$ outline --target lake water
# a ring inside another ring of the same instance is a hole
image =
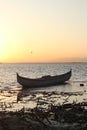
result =
[[[68,71],[72,68],[72,76],[70,80],[68,85],[61,85],[44,88],[38,88],[40,91],[40,89],[42,90],[44,89],[50,91],[50,90],[65,91],[78,91],[83,89],[87,89],[87,64],[85,63],[71,63],[69,64],[61,63],[59,64],[0,64],[0,89],[8,90],[13,89],[20,87],[22,87],[17,83],[16,74],[17,72],[22,76],[33,78],[42,77],[40,76],[49,75],[55,75],[64,73]],[[80,83],[84,83],[84,87],[80,87]]]
[[[17,71],[21,76],[23,76],[31,78],[35,78],[40,77],[46,75],[55,75],[62,74],[68,72],[72,67],[72,76],[70,80],[69,79],[68,84],[62,85],[60,85],[48,87],[30,89],[26,90],[27,95],[30,94],[30,91],[37,92],[37,91],[41,92],[45,91],[50,92],[55,91],[59,93],[64,92],[74,93],[73,92],[79,93],[83,93],[83,95],[78,95],[78,96],[73,95],[71,99],[70,99],[71,101],[76,100],[83,101],[83,100],[87,101],[87,67],[87,63],[57,63],[55,64],[0,64],[0,91],[1,89],[0,96],[0,103],[5,102],[11,103],[14,102],[13,108],[17,109],[17,108],[21,107],[26,105],[25,104],[29,106],[29,104],[30,102],[27,103],[28,98],[25,98],[25,101],[20,104],[17,103],[17,94],[21,92],[20,91],[22,87],[21,85],[17,83],[16,75]],[[80,86],[80,84],[84,84],[84,86]],[[34,102],[30,103],[33,104],[34,104]],[[62,97],[64,98],[63,95]],[[3,90],[3,94],[2,92]],[[25,102],[26,100],[26,104]],[[61,99],[62,101],[62,98]]]

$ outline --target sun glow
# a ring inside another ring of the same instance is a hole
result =
[[[8,58],[10,55],[9,56],[9,51],[10,51],[8,42],[6,38],[5,34],[0,32],[0,61],[1,63],[5,63]]]
[[[6,50],[5,45],[5,43],[3,35],[0,33],[0,61],[3,61],[4,60],[6,55],[5,54],[5,48]]]
[[[33,0],[31,1],[26,0],[21,2],[21,0],[17,0],[13,1],[11,0],[7,0],[9,1],[2,1],[0,4],[0,62],[7,63],[11,63],[26,62],[30,63],[31,62],[52,62],[81,61],[87,61],[87,16],[86,18],[87,12],[87,1],[82,2],[74,1],[69,1],[65,0],[61,1],[55,0],[54,1],[46,0],[42,1],[38,0],[33,2]]]

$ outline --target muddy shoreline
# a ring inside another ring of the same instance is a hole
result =
[[[54,91],[52,92],[29,92],[25,93],[25,91],[19,91],[16,95],[16,92],[10,91],[8,96],[8,94],[7,92],[6,96],[4,92],[0,92],[3,93],[1,94],[7,97],[12,98],[13,94],[15,97],[15,98],[14,102],[10,103],[11,104],[4,102],[0,102],[0,130],[41,130],[68,130],[83,130],[87,129],[87,102],[86,98],[82,101],[81,102],[77,100],[76,100],[78,96],[82,97],[84,93],[85,92],[73,92],[75,93],[67,92],[63,92],[59,93]],[[21,106],[23,103],[23,105],[19,110],[18,107],[13,111],[14,106],[19,105],[17,106]],[[32,107],[29,106],[29,102],[35,103],[36,104]],[[71,101],[73,102],[69,102],[69,101],[72,96],[74,96],[74,100]],[[61,100],[62,100],[62,102],[58,102]],[[28,106],[26,105],[27,103],[28,105]],[[86,95],[86,92],[85,93]]]

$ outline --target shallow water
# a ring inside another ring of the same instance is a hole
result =
[[[0,64],[0,91],[1,89],[0,96],[0,107],[1,105],[4,106],[3,103],[3,102],[7,104],[8,109],[13,109],[15,110],[23,107],[24,106],[28,107],[32,107],[37,104],[36,103],[36,98],[35,100],[35,101],[29,101],[32,99],[28,96],[30,96],[30,92],[36,92],[36,96],[37,98],[38,94],[37,92],[44,92],[44,91],[49,92],[55,91],[59,93],[63,92],[74,93],[72,92],[82,93],[82,95],[74,95],[70,96],[68,100],[69,102],[78,101],[78,102],[83,101],[87,101],[87,67],[87,63],[72,63],[68,64],[62,63],[64,64]],[[22,92],[21,89],[22,88],[20,84],[18,84],[16,79],[16,75],[17,71],[20,75],[27,77],[34,78],[40,77],[46,75],[53,75],[62,74],[70,70],[72,67],[72,76],[68,84],[62,85],[60,85],[48,87],[29,89],[25,91]],[[59,101],[57,96],[57,100],[60,102],[61,102],[66,98],[67,98],[68,94],[66,97],[62,95],[60,99],[59,97]],[[21,99],[22,100],[17,103],[17,96],[20,95],[20,92],[22,97]],[[84,86],[80,86],[81,83],[85,85]],[[52,100],[56,99],[55,98],[53,99],[52,97]],[[63,100],[61,99],[64,98]],[[54,102],[57,103],[56,101]]]
[[[40,77],[44,75],[55,75],[64,73],[70,70],[71,67],[72,69],[72,76],[70,80],[68,85],[61,85],[50,87],[50,90],[54,89],[58,91],[65,91],[63,90],[69,91],[67,90],[73,91],[77,91],[81,89],[86,89],[87,81],[87,64],[85,63],[79,64],[81,63],[72,63],[68,64],[0,64],[0,89],[8,90],[13,89],[15,89],[21,86],[17,83],[16,76],[17,71],[20,75],[27,77],[34,78]],[[84,87],[80,87],[80,83],[84,83]],[[49,91],[49,87],[47,88],[45,88],[46,90],[48,89]],[[40,88],[43,90],[44,88]]]

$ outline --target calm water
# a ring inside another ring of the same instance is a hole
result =
[[[44,75],[55,75],[64,73],[70,70],[71,67],[72,69],[72,76],[69,82],[69,84],[65,85],[61,85],[49,87],[43,88],[37,88],[37,90],[45,90],[49,91],[53,90],[60,91],[67,91],[71,92],[71,91],[73,92],[78,91],[82,91],[87,90],[87,63],[72,63],[68,64],[63,63],[59,64],[0,64],[0,89],[8,90],[8,89],[10,90],[11,89],[15,90],[17,88],[22,87],[17,83],[16,76],[17,71],[20,75],[32,78],[35,78],[40,77]],[[84,86],[82,87],[81,88],[80,83],[84,83]]]
[[[26,108],[35,107],[37,99],[38,98],[40,97],[41,99],[47,101],[47,102],[56,103],[54,104],[62,103],[64,102],[66,98],[68,98],[68,102],[70,102],[72,103],[73,101],[77,102],[87,101],[87,65],[86,63],[82,64],[76,64],[70,63],[72,64],[0,64],[0,110],[2,110],[13,111],[18,110],[24,107]],[[40,87],[36,89],[29,89],[25,91],[21,90],[21,88],[20,84],[17,83],[16,75],[17,71],[20,75],[28,77],[35,78],[40,77],[44,75],[55,75],[64,73],[70,70],[71,67],[72,69],[72,76],[68,84],[64,85],[53,86],[49,87],[41,88]],[[49,96],[44,97],[43,92],[43,91],[47,91],[47,93],[49,93],[53,91],[55,91],[60,94],[58,95],[52,94],[49,98]],[[80,83],[81,83],[85,84],[81,88]],[[35,94],[33,96],[32,90]],[[67,95],[63,93],[63,92],[67,93]],[[71,96],[68,95],[71,93]],[[19,96],[19,100],[18,102],[18,98]],[[63,94],[63,95],[61,94],[62,92]]]

